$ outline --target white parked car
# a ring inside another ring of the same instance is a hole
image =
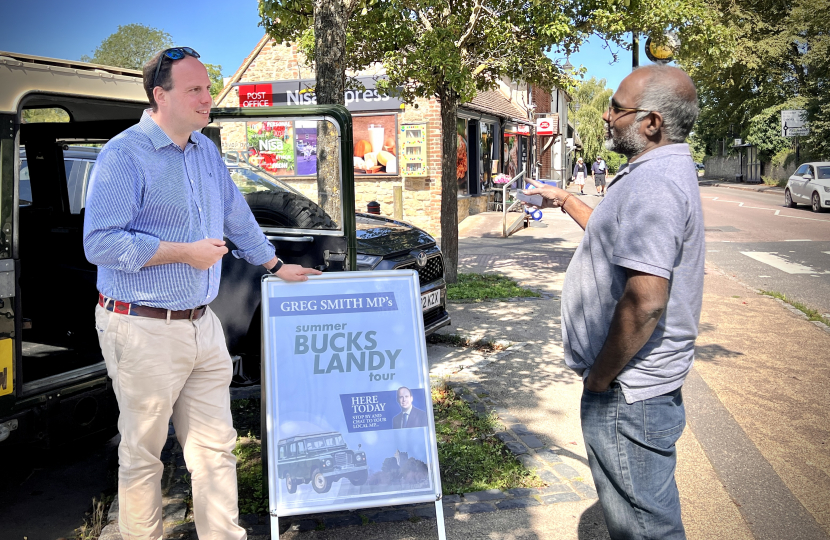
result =
[[[789,179],[785,189],[785,206],[792,208],[799,204],[810,204],[813,212],[822,212],[826,208],[830,208],[830,162],[809,162],[801,165]]]

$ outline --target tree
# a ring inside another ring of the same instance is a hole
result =
[[[130,69],[141,70],[146,62],[159,51],[173,46],[172,37],[167,32],[140,24],[130,24],[123,26],[119,26],[117,31],[102,41],[90,57],[85,55],[81,57],[81,61]]]
[[[780,113],[782,109],[806,108],[812,133],[803,141],[808,150],[818,155],[830,153],[830,95],[827,91],[830,45],[830,26],[823,15],[830,5],[826,0],[714,0],[728,33],[734,37],[727,59],[719,63],[704,63],[691,57],[684,58],[681,62],[696,83],[701,103],[701,113],[695,132],[707,144],[710,155],[714,153],[716,139],[739,137],[758,145],[761,161],[768,161],[791,141],[780,136]]]
[[[602,118],[603,113],[607,110],[613,91],[605,88],[606,80],[593,78],[579,84],[572,94],[573,100],[569,105],[569,114],[573,115],[583,147],[583,156],[587,163],[591,163],[598,155],[603,155],[604,147],[605,124]],[[580,108],[574,112],[574,106],[577,102]]]
[[[316,77],[315,93],[317,104],[345,104],[346,40],[346,28],[360,0],[316,0],[312,2],[293,0],[259,0],[259,11],[265,31],[277,41],[301,41],[305,43],[306,57],[314,60]],[[331,123],[322,121],[317,123],[317,175],[318,203],[335,222],[340,222],[340,192],[337,133]]]
[[[461,0],[446,2],[431,0],[362,0],[360,15],[343,18],[345,57],[343,68],[357,72],[376,62],[382,63],[388,79],[378,81],[378,87],[387,91],[401,89],[404,102],[411,103],[417,98],[438,98],[441,107],[442,133],[442,161],[441,246],[445,261],[445,275],[449,283],[456,282],[458,253],[456,158],[457,154],[456,119],[458,104],[472,100],[476,92],[493,88],[504,78],[536,85],[549,90],[555,85],[567,89],[573,84],[558,62],[551,61],[543,52],[554,48],[561,53],[574,52],[589,34],[598,33],[608,40],[624,45],[626,32],[633,30],[660,33],[669,28],[679,28],[682,37],[688,33],[687,47],[691,50],[707,49],[719,51],[721,30],[705,0],[679,0],[670,4],[657,0],[642,0],[624,7],[615,3],[573,3],[566,0]],[[309,15],[306,3],[295,0],[260,0],[260,13],[270,34],[280,40],[295,39],[309,28],[309,16],[314,17],[315,36],[319,29],[316,18],[323,15],[316,8],[345,9],[355,4],[350,0],[317,0],[313,14]],[[307,56],[319,62],[318,40],[314,39],[315,51]],[[326,50],[325,54],[340,59],[340,51]],[[318,96],[323,91],[318,74]]]
[[[80,60],[86,62],[129,69],[142,70],[145,63],[151,59],[158,52],[173,46],[172,36],[164,31],[139,24],[131,24],[124,26],[119,26],[117,31],[106,38],[95,50],[92,57],[84,55]],[[222,89],[224,84],[220,65],[204,63],[212,84],[210,90],[211,96],[216,96]]]

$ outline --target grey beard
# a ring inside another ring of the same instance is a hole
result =
[[[606,129],[605,148],[610,151],[618,153],[630,158],[643,152],[648,144],[647,139],[638,133],[639,122],[634,122],[622,131],[613,130],[609,125]]]

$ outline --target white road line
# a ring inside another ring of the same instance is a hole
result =
[[[766,252],[742,252],[740,253],[789,274],[818,274],[823,273],[810,267],[790,262],[779,256]]]
[[[756,207],[744,206],[744,202],[724,200],[719,199],[719,197],[714,197],[709,200],[720,202],[733,203],[738,204],[739,207],[750,209],[775,210],[774,217],[775,216],[782,217],[815,221],[827,223],[830,223],[830,220],[787,215],[781,215],[780,210],[776,210],[774,208],[760,207]],[[708,198],[710,197],[701,196],[701,198]]]
[[[774,215],[777,216],[780,214],[780,210],[776,210]]]
[[[810,242],[813,240],[807,239],[789,239],[784,241],[788,242]]]
[[[830,255],[830,251],[823,251],[822,253]]]

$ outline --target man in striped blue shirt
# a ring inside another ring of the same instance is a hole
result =
[[[144,66],[144,85],[152,108],[145,111],[139,123],[112,139],[100,153],[89,187],[84,228],[84,250],[89,261],[98,266],[99,304],[96,308],[96,327],[107,368],[119,405],[119,526],[124,539],[162,539],[161,486],[162,465],[160,459],[171,416],[192,480],[195,524],[200,538],[245,539],[247,531],[239,526],[234,448],[236,437],[230,412],[229,386],[233,369],[220,322],[207,305],[217,296],[226,236],[239,248],[232,255],[264,268],[286,281],[304,281],[318,270],[282,263],[259,228],[245,200],[232,181],[216,146],[198,131],[207,126],[212,102],[209,77],[196,52],[186,47],[163,50]]]

